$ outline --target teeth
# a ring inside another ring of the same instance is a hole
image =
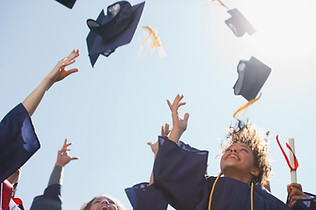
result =
[[[236,158],[234,159],[238,159],[239,158],[235,155],[232,154],[228,156],[228,158],[231,157]]]

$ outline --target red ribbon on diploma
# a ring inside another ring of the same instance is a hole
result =
[[[291,165],[289,159],[283,149],[279,141],[278,136],[277,134],[276,139],[278,144],[284,156],[289,167],[291,171],[292,173],[292,171],[296,171],[299,165],[296,157],[292,149],[288,144],[287,142],[286,144],[287,148],[292,152],[294,159],[294,169]]]

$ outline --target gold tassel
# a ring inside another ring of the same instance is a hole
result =
[[[254,103],[260,99],[261,95],[261,92],[259,96],[260,97],[258,97],[254,99],[253,99],[246,104],[245,104],[238,109],[233,115],[234,120],[236,116],[240,111],[244,110],[246,111],[249,107],[250,106]]]
[[[144,45],[147,45],[145,55],[147,54],[149,48],[150,46],[150,53],[152,54],[157,47],[159,55],[162,59],[163,56],[166,56],[166,54],[163,48],[160,40],[158,36],[156,31],[150,27],[148,26],[144,26],[143,28],[148,31],[148,35],[146,37],[145,41],[141,44],[139,52],[139,56],[140,55],[144,47]]]
[[[219,4],[220,5],[226,8],[226,9],[230,9],[220,0],[211,0],[211,4],[212,3],[218,2]]]

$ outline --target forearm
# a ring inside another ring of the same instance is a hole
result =
[[[30,116],[32,116],[42,99],[46,92],[52,84],[51,85],[51,80],[47,77],[45,77],[39,85],[30,93],[22,103],[28,112]]]
[[[183,131],[179,128],[173,127],[168,138],[170,140],[178,144],[179,141],[181,136],[182,136],[182,135],[184,131]]]
[[[63,169],[64,168],[58,165],[55,165],[55,166],[51,174],[50,179],[48,185],[49,186],[55,184],[63,185],[62,184]]]

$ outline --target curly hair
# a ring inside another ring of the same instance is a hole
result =
[[[119,210],[124,210],[123,206],[115,199],[114,199],[111,197],[107,195],[99,195],[101,196],[96,196],[89,201],[83,204],[81,208],[81,210],[90,210],[92,204],[94,200],[100,197],[104,197],[113,201],[117,207],[118,209]]]
[[[222,144],[222,150],[223,152],[230,146],[235,143],[243,143],[250,147],[253,152],[254,156],[254,166],[259,168],[259,175],[255,177],[251,180],[264,186],[268,184],[271,170],[269,155],[270,151],[269,151],[267,139],[268,133],[261,132],[254,125],[249,122],[245,122],[238,120],[235,126],[229,126],[227,132],[227,142]]]

